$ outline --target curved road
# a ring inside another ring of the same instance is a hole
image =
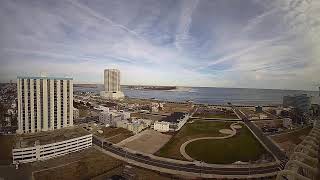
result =
[[[148,165],[179,171],[189,172],[196,173],[204,174],[227,175],[258,175],[272,173],[279,171],[279,165],[273,165],[266,167],[253,167],[249,168],[243,167],[236,168],[232,167],[233,168],[227,168],[223,167],[221,168],[211,167],[197,166],[192,163],[186,165],[154,159],[152,159],[149,157],[138,154],[131,153],[119,147],[114,146],[110,143],[105,142],[103,143],[97,138],[93,136],[93,143],[98,146],[109,152],[122,157],[141,163]]]

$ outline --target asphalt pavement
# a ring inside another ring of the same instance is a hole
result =
[[[198,166],[190,162],[190,164],[186,165],[175,163],[159,160],[149,158],[151,157],[144,156],[140,154],[136,154],[128,152],[123,149],[119,147],[116,147],[109,143],[103,143],[103,147],[101,141],[95,137],[93,137],[93,143],[98,146],[104,149],[105,150],[117,155],[126,158],[124,159],[129,159],[145,164],[153,166],[158,167],[174,170],[189,172],[198,173],[222,175],[251,175],[262,174],[273,173],[279,171],[279,166],[277,165],[273,165],[266,167],[255,167],[247,168],[243,167],[235,168],[234,167],[226,168],[225,167],[221,168],[201,166]]]

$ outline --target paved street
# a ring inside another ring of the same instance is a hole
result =
[[[284,152],[277,146],[261,132],[262,131],[249,120],[248,119],[238,108],[233,107],[236,113],[240,116],[243,121],[252,132],[259,138],[261,142],[263,142],[266,147],[275,155],[278,160],[282,160],[287,159],[287,158]]]
[[[189,165],[185,165],[176,163],[153,159],[149,157],[124,151],[122,148],[116,147],[108,143],[104,143],[102,147],[102,145],[101,141],[95,137],[93,137],[93,143],[107,151],[122,157],[142,163],[148,165],[169,169],[180,171],[190,172],[197,173],[223,175],[253,175],[271,173],[276,172],[280,169],[278,165],[273,165],[266,167],[256,167],[248,168],[244,167],[234,168],[235,167],[229,168],[224,168],[226,167],[221,168],[200,166],[194,165],[191,161]]]

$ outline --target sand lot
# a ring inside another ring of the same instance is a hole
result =
[[[156,152],[165,144],[170,140],[171,136],[172,135],[166,135],[156,131],[152,130],[146,130],[125,140],[117,144],[123,147],[126,147],[133,150],[141,152],[146,153],[152,154]]]

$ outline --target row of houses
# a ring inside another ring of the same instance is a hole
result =
[[[131,131],[135,134],[139,133],[140,132],[144,129],[150,127],[157,131],[164,132],[172,131],[176,131],[180,130],[183,125],[187,122],[188,118],[189,118],[188,113],[180,112],[175,112],[170,115],[163,118],[161,120],[155,121],[149,119],[131,118],[130,116],[130,112],[122,111],[111,110],[108,108],[102,111],[99,116],[99,121],[100,123],[106,125],[104,126],[121,127],[127,129]]]

